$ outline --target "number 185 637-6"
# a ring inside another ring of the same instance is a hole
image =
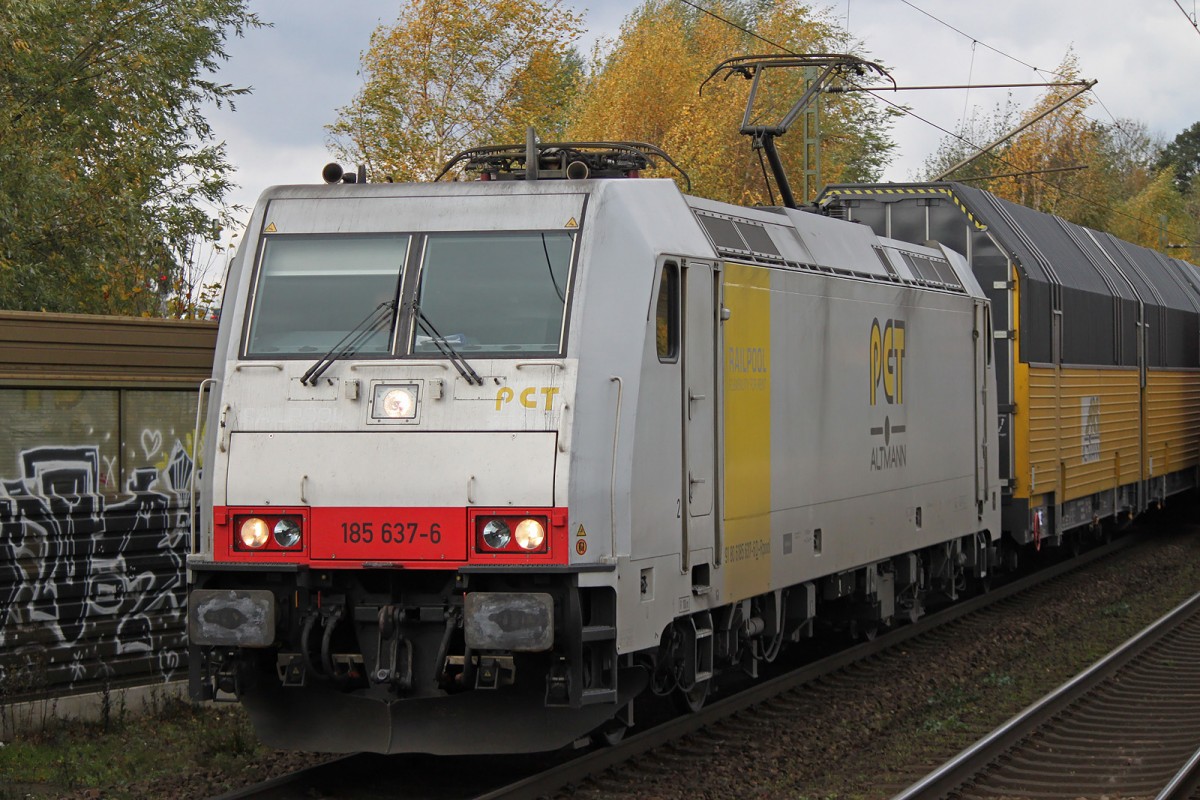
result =
[[[433,523],[422,525],[416,522],[384,522],[377,525],[371,521],[362,522],[341,522],[343,544],[369,544],[377,541],[384,544],[402,545],[406,543],[412,544],[421,541],[427,541],[433,544],[440,544],[442,532],[439,523]]]

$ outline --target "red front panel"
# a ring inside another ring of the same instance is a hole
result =
[[[502,564],[567,564],[570,558],[566,508],[487,509],[456,507],[391,508],[387,507],[318,507],[308,508],[254,507],[214,507],[214,555],[218,560],[248,563],[298,563],[332,567],[391,566],[424,569],[459,566],[465,563]],[[546,546],[539,552],[481,552],[476,522],[490,515],[537,515],[549,521]],[[294,549],[267,548],[251,550],[235,546],[235,521],[251,516],[272,517],[285,513],[303,516],[302,542]]]

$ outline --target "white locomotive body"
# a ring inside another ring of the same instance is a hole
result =
[[[262,195],[229,279],[213,377],[203,463],[201,530],[190,568],[189,620],[195,697],[229,692],[241,697],[265,741],[274,745],[328,751],[516,752],[550,749],[627,720],[641,691],[673,692],[696,706],[722,670],[750,670],[823,622],[861,631],[919,615],[931,594],[953,597],[968,579],[986,577],[999,527],[992,336],[987,302],[964,260],[952,252],[879,238],[863,226],[793,210],[749,209],[687,197],[671,181],[587,179],[280,187]]]

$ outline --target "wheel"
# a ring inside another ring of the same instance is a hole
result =
[[[601,746],[614,746],[620,742],[624,737],[629,727],[618,718],[614,717],[604,723],[591,733],[591,738],[594,743]]]
[[[678,710],[685,713],[694,713],[702,709],[705,703],[709,687],[709,679],[698,682],[689,690],[676,689],[671,696]]]
[[[852,620],[848,628],[849,637],[851,641],[856,641],[867,642],[875,640],[879,632],[880,626],[878,622],[870,621],[872,622]]]
[[[967,591],[967,596],[976,596],[985,594],[992,590],[992,577],[990,573],[988,575],[980,577],[973,577],[968,580]]]

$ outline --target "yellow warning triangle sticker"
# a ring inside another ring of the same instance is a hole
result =
[[[569,228],[577,228],[578,224],[575,218],[571,217],[567,222],[564,227]]]
[[[277,232],[277,229],[273,222],[268,224],[268,225],[264,230],[264,232],[269,233],[273,233]]]
[[[579,537],[586,537],[586,532],[583,525],[581,523],[578,528],[576,536]]]

